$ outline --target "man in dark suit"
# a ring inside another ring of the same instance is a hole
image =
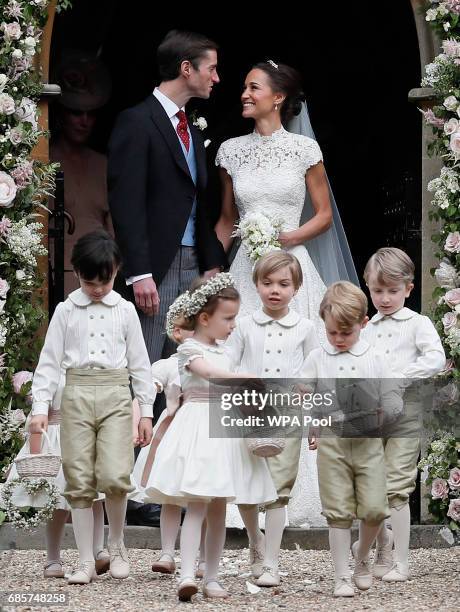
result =
[[[191,280],[200,273],[210,276],[226,266],[225,252],[214,231],[205,199],[207,176],[204,144],[200,131],[188,122],[183,108],[192,97],[208,99],[214,86],[220,81],[217,72],[217,44],[199,34],[174,30],[167,34],[158,49],[157,56],[161,83],[146,100],[120,114],[110,140],[108,171],[109,201],[116,237],[124,258],[124,272],[127,284],[131,286],[135,302],[140,312],[141,323],[150,358],[153,363],[162,356],[165,339],[164,328],[167,309],[175,298],[189,287]]]

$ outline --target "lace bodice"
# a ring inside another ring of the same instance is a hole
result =
[[[269,136],[262,136],[255,132],[251,134],[225,141],[219,149],[216,159],[216,165],[224,167],[232,179],[235,201],[240,217],[249,212],[263,211],[268,214],[285,219],[284,229],[294,229],[298,227],[304,203],[306,190],[305,175],[308,169],[322,160],[322,153],[316,141],[306,136],[291,133],[281,128]]]

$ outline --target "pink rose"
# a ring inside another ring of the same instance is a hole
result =
[[[457,522],[460,521],[460,498],[450,500],[449,508],[447,512],[447,516],[448,516]]]
[[[444,300],[449,306],[454,307],[460,304],[460,288],[456,288],[451,290],[450,290],[445,294],[444,299]]]
[[[451,489],[460,489],[460,468],[456,467],[450,471],[448,482]]]
[[[26,418],[23,411],[21,409],[17,409],[12,411],[11,412],[11,417],[14,422],[20,425],[26,421]]]
[[[0,238],[2,237],[6,237],[8,234],[12,226],[12,222],[6,217],[4,215],[0,221]]]
[[[6,296],[9,290],[9,285],[7,281],[1,278],[0,279],[0,298],[2,299],[6,298]]]
[[[17,40],[21,37],[21,29],[19,23],[15,22],[10,23],[3,23],[3,29],[6,41]]]
[[[22,134],[22,130],[18,128],[13,128],[8,132],[8,137],[10,141],[13,145],[16,145],[22,142],[23,135]]]
[[[451,253],[460,253],[460,232],[456,231],[450,233],[447,237],[444,247],[445,250]]]
[[[446,480],[439,478],[435,478],[432,483],[431,493],[432,499],[447,499],[449,491],[448,485]]]
[[[445,123],[444,127],[444,131],[446,135],[450,135],[457,131],[457,129],[459,125],[459,120],[455,118],[451,118]]]
[[[15,103],[12,97],[5,93],[0,93],[0,114],[7,115],[12,115],[15,111]]]
[[[442,321],[444,327],[444,331],[447,333],[450,329],[455,327],[457,323],[457,314],[453,312],[448,312],[443,316]]]
[[[31,381],[33,377],[32,373],[28,371],[20,371],[15,373],[13,377],[13,386],[15,393],[19,394],[23,385]]]
[[[15,169],[11,171],[11,175],[14,179],[19,190],[28,185],[32,182],[33,172],[33,162],[27,160],[20,163]]]
[[[450,147],[455,156],[460,156],[460,132],[454,132],[450,137]]]
[[[445,4],[448,9],[452,12],[458,14],[460,14],[460,0],[445,0]]]
[[[456,57],[456,58],[460,57],[460,44],[456,41],[454,39],[451,39],[443,41],[442,46],[444,52],[447,56],[452,57]]]
[[[0,207],[4,207],[6,208],[12,206],[14,200],[16,196],[17,190],[16,184],[11,176],[5,172],[0,171]]]

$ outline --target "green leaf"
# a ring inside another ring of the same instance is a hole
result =
[[[455,531],[459,530],[459,526],[458,525],[455,521],[451,520],[449,524],[449,528],[453,531]]]
[[[0,510],[0,525],[2,525],[6,518],[6,515],[4,511]]]

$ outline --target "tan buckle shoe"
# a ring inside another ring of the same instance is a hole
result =
[[[263,574],[264,568],[263,564],[265,551],[265,538],[256,545],[249,545],[249,558],[251,569],[251,573],[255,578],[259,578]]]
[[[373,567],[373,575],[378,578],[382,578],[386,574],[392,569],[394,565],[393,556],[393,549],[394,537],[392,532],[388,530],[389,537],[389,541],[385,546],[379,547],[377,543],[376,547],[374,560]]]
[[[408,567],[398,562],[396,562],[389,572],[382,577],[382,580],[386,582],[403,582],[408,580],[410,576]]]
[[[123,542],[121,541],[116,544],[108,546],[108,551],[110,555],[110,573],[113,578],[118,579],[124,579],[128,577],[130,569],[129,560],[126,549]]]
[[[57,561],[53,561],[49,562],[45,565],[43,574],[45,578],[65,578],[65,573],[63,569],[63,562],[59,560]]]
[[[110,556],[107,550],[103,549],[97,553],[95,560],[95,566],[96,574],[99,575],[106,573],[110,567]]]
[[[263,567],[263,572],[260,577],[255,580],[255,585],[262,587],[272,587],[280,585],[280,579],[279,572],[273,568],[269,567]]]
[[[335,582],[335,587],[333,593],[334,597],[353,597],[355,593],[352,584],[350,576],[340,576]]]
[[[176,565],[173,557],[168,554],[162,554],[159,560],[152,563],[152,568],[151,568],[153,572],[157,572],[165,574],[174,574],[176,569]]]
[[[229,593],[215,580],[210,580],[204,584],[202,588],[204,597],[209,598],[223,599],[229,597]]]
[[[180,581],[177,592],[179,600],[184,602],[191,601],[191,599],[198,591],[198,587],[193,579],[194,578],[186,577]]]
[[[80,563],[77,569],[72,573],[68,579],[68,584],[75,585],[79,585],[88,584],[94,580],[98,578],[95,570],[95,566],[94,562],[89,561],[85,561]]]
[[[355,566],[353,574],[353,580],[358,589],[363,590],[367,590],[371,588],[373,581],[373,576],[370,564],[370,560],[368,556],[362,559],[358,560],[357,557],[357,550],[359,542],[357,540],[352,546],[352,554],[355,560]]]

